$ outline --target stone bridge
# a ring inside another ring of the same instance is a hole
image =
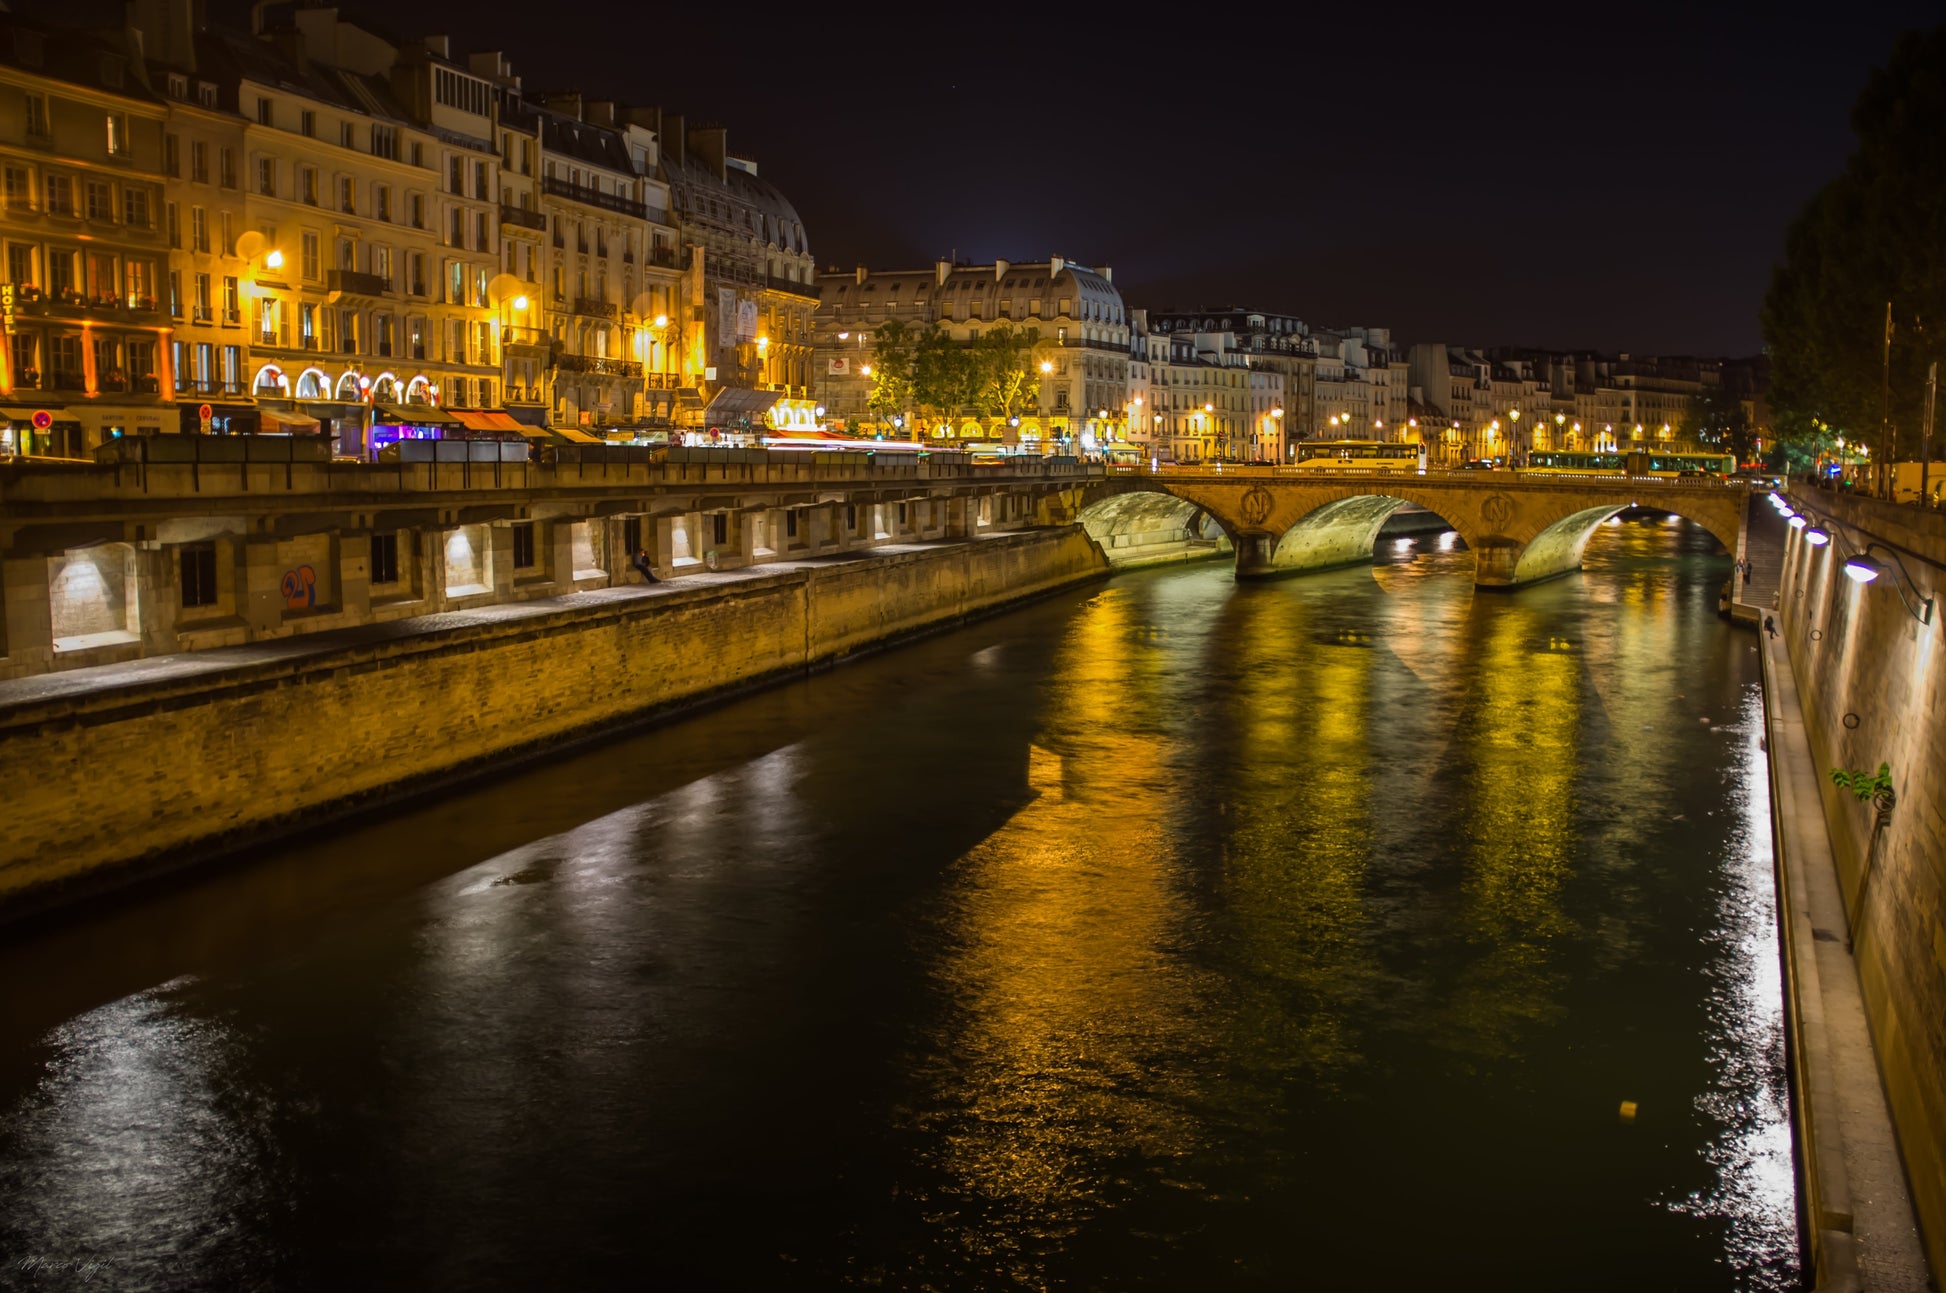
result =
[[[1477,586],[1515,588],[1575,571],[1596,526],[1634,504],[1673,513],[1706,528],[1732,556],[1741,558],[1748,488],[1712,478],[1690,479],[1566,476],[1524,472],[1393,473],[1260,467],[1225,467],[1219,470],[1115,468],[1101,481],[1074,486],[1063,501],[1117,565],[1219,549],[1225,540],[1235,552],[1237,578],[1259,578],[1326,570],[1369,561],[1380,526],[1401,506],[1414,503],[1448,522],[1474,554]]]

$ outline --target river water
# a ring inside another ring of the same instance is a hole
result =
[[[0,957],[0,1287],[153,1289],[590,1288],[1196,1289],[1201,1288],[1785,1289],[1797,1260],[1756,652],[1713,614],[1728,563],[1702,531],[1669,518],[1607,525],[1580,574],[1512,595],[1476,592],[1452,535],[1384,542],[1376,567],[1244,587],[1220,563],[1133,574],[313,840],[8,942]]]

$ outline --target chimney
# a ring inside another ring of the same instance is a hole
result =
[[[543,96],[542,103],[547,110],[579,120],[583,117],[583,101],[580,92],[568,92]]]
[[[146,58],[192,72],[197,70],[194,37],[207,25],[203,0],[130,0],[125,9],[125,25],[141,33],[141,48]],[[253,26],[259,17],[253,8]]]
[[[717,126],[695,128],[689,131],[688,148],[700,162],[713,172],[719,181],[726,181],[727,128]]]
[[[429,35],[424,38],[424,44],[427,49],[441,58],[450,59],[450,38],[446,35]]]
[[[683,115],[671,113],[667,115],[665,124],[659,132],[665,158],[672,156],[675,162],[679,167],[686,164],[687,154],[687,140],[685,122]]]
[[[995,267],[995,278],[998,282],[1004,275],[1010,267],[1010,262],[1004,259],[996,258]]]
[[[591,124],[612,128],[616,125],[616,105],[613,101],[595,100],[586,103],[584,120]]]
[[[1112,266],[1100,266],[1095,271],[1106,281],[1112,284]]]
[[[952,271],[953,267],[953,262],[947,259],[938,259],[936,263],[936,285],[943,285]]]
[[[856,267],[856,282],[862,285],[866,280],[868,276],[868,271],[866,266],[861,264]]]
[[[1065,264],[1064,260],[1060,256],[1055,256],[1050,258],[1050,276],[1058,276],[1064,268]]]

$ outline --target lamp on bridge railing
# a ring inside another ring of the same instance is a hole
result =
[[[1806,530],[1803,536],[1807,542],[1813,546],[1823,546],[1829,543],[1831,539],[1830,533],[1820,525],[1811,525]]]
[[[1789,525],[1794,529],[1802,530],[1806,528],[1809,523],[1805,517],[1801,515],[1792,515],[1789,519]]]

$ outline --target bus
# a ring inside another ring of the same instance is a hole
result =
[[[1574,452],[1536,451],[1530,455],[1525,470],[1533,473],[1678,477],[1725,477],[1734,473],[1736,465],[1733,455],[1725,453],[1685,453],[1639,450],[1624,452]]]
[[[1296,465],[1299,470],[1344,470],[1424,473],[1426,466],[1426,450],[1423,443],[1346,440],[1304,441],[1298,445],[1299,460]]]

